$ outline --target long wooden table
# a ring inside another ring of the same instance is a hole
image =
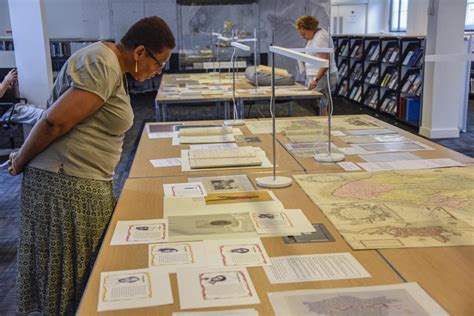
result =
[[[446,158],[450,158],[461,163],[470,165],[474,164],[474,158],[465,155],[452,150],[428,140],[420,136],[408,132],[397,127],[367,115],[357,115],[371,121],[375,122],[383,128],[391,129],[395,133],[397,133],[410,139],[427,145],[434,150],[420,150],[412,152],[423,159]],[[312,157],[299,157],[292,155],[304,169],[309,173],[338,172],[344,171],[341,167],[336,164],[331,164],[318,162]],[[337,136],[332,136],[331,140],[337,147],[350,147],[350,145],[345,143]],[[346,155],[345,160],[351,162],[358,163],[366,161],[356,155]],[[279,133],[277,137],[278,142],[285,148],[286,144],[290,143],[287,137]],[[264,121],[268,121],[268,119],[258,119]],[[341,117],[350,117],[350,115],[346,116],[338,116]],[[259,136],[264,134],[255,134]],[[305,119],[301,117],[298,119]]]
[[[182,172],[180,166],[161,168],[156,168],[148,161],[152,159],[174,158],[181,157],[181,149],[189,149],[189,145],[181,145],[171,146],[172,138],[149,139],[146,126],[140,138],[140,142],[129,174],[129,178],[140,178],[147,177],[187,175],[191,176],[236,174],[240,170],[231,169],[221,170],[217,169],[209,170]],[[244,126],[238,126],[245,137],[258,137],[260,142],[240,142],[238,146],[252,146],[262,148],[265,152],[268,159],[272,160],[272,139],[271,135],[254,135]],[[278,154],[278,158],[277,162],[278,168],[278,172],[293,171],[303,171],[303,169],[293,157],[277,142]],[[186,125],[217,124],[222,124],[222,121],[198,121],[194,122],[187,122]],[[244,168],[239,169],[248,172],[270,171],[271,168]],[[170,129],[175,125],[184,123],[182,122],[172,122],[170,123],[159,123],[157,124]]]
[[[267,295],[267,292],[303,289],[315,289],[362,286],[400,283],[403,281],[398,276],[376,251],[372,250],[360,251],[353,251],[344,241],[332,225],[306,195],[298,185],[294,184],[286,189],[272,190],[275,194],[287,208],[301,208],[311,223],[323,223],[335,239],[335,242],[285,245],[281,237],[261,238],[264,246],[270,257],[276,256],[350,252],[372,276],[368,278],[284,284],[270,284],[262,267],[247,268],[260,298],[261,304],[243,306],[239,308],[254,308],[262,315],[274,315],[273,311]],[[163,214],[163,183],[187,182],[187,176],[173,177],[127,179],[116,208],[91,275],[77,315],[88,315],[97,314],[100,279],[100,272],[132,269],[147,268],[148,262],[148,245],[110,246],[111,238],[118,220],[146,219],[161,218]],[[99,313],[103,315],[130,315],[130,313],[144,315],[169,315],[174,311],[179,311],[179,297],[177,287],[176,274],[171,274],[171,282],[173,290],[174,304],[170,305],[130,310],[123,310]],[[269,175],[268,173],[247,174],[255,186],[255,177]],[[212,310],[235,309],[239,307],[233,306],[227,308],[211,308],[198,310]]]
[[[227,309],[248,308],[256,308],[261,315],[274,315],[266,293],[273,291],[314,288],[327,288],[399,283],[413,281],[417,282],[447,311],[454,315],[474,315],[474,301],[471,296],[474,291],[474,246],[445,247],[352,251],[320,210],[311,201],[295,182],[290,188],[272,190],[287,208],[301,208],[311,222],[324,224],[335,238],[335,242],[312,244],[284,244],[280,238],[264,238],[263,242],[270,256],[276,256],[318,253],[351,252],[372,276],[372,278],[278,285],[270,284],[261,268],[249,268],[249,272],[256,287],[261,301],[261,305],[233,306]],[[147,268],[147,245],[123,246],[108,246],[117,220],[161,218],[163,210],[163,193],[162,184],[169,183],[186,182],[188,177],[207,175],[246,174],[253,180],[257,177],[270,174],[266,169],[246,169],[209,172],[189,172],[185,174],[180,171],[180,167],[162,168],[152,168],[149,159],[178,157],[182,146],[171,146],[171,139],[149,139],[144,131],[130,175],[124,187],[90,279],[79,310],[79,314],[96,314],[100,272],[142,268]],[[278,135],[280,156],[278,170],[279,174],[288,176],[306,173],[318,173],[345,172],[335,164],[320,164],[309,158],[293,157],[280,146],[288,142],[285,136]],[[402,135],[430,146],[435,150],[417,151],[416,155],[425,158],[450,158],[473,166],[473,159],[370,117],[363,116]],[[176,276],[172,274],[171,279],[175,304],[167,306],[133,310],[133,314],[169,315],[174,311],[179,310]],[[240,126],[246,137],[259,136],[261,143],[244,144],[262,147],[270,158],[271,146],[271,137],[267,134],[254,135],[245,127]],[[354,155],[346,155],[346,161],[361,162],[360,158]],[[344,143],[334,137],[335,144],[344,148]],[[131,311],[113,311],[113,314],[124,315]],[[225,308],[216,308],[207,310],[221,310]],[[195,122],[192,124],[203,124],[203,122]]]
[[[199,94],[185,95],[168,95],[163,91],[168,87],[182,87],[187,84],[198,85],[206,89],[212,86],[218,85],[232,92],[232,75],[227,73],[213,73],[185,74],[166,74],[164,75],[155,99],[156,121],[167,121],[167,106],[173,104],[188,104],[216,103],[216,111],[219,115],[221,104],[224,104],[224,119],[230,118],[230,105],[233,99],[232,93]],[[244,118],[244,103],[247,101],[253,101],[270,100],[271,96],[271,90],[267,87],[262,86],[257,88],[250,83],[243,73],[237,73],[235,81],[236,90],[235,93],[235,99],[239,118]],[[312,99],[319,103],[322,94],[314,90],[305,95],[296,92],[286,91],[280,91],[275,98],[277,100],[290,100]],[[306,87],[296,82],[293,86],[278,86],[277,89],[299,89],[306,90]],[[291,117],[291,104],[288,109],[288,112]]]

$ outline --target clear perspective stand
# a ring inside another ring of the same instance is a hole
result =
[[[235,65],[236,53],[236,49],[238,48],[245,51],[250,51],[250,47],[246,45],[239,43],[235,42],[231,42],[231,46],[233,46],[234,47],[231,60],[232,64],[232,80],[233,86],[232,90],[233,112],[233,120],[226,120],[224,121],[224,125],[229,126],[237,126],[244,125],[244,121],[243,120],[238,118],[238,114],[237,110],[235,94],[236,90],[235,75],[236,68]]]
[[[268,188],[281,188],[290,186],[292,183],[292,179],[288,177],[276,176],[276,130],[275,107],[275,53],[271,49],[273,46],[271,44],[270,49],[272,62],[272,70],[271,85],[272,89],[271,100],[271,106],[272,128],[272,155],[273,171],[273,175],[271,176],[256,178],[256,184],[261,187]]]

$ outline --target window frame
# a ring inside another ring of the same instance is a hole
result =
[[[466,31],[470,31],[470,32],[474,31],[474,23],[472,24],[466,24],[466,19],[465,20],[464,30]],[[474,0],[466,0],[466,16],[465,18],[467,18],[467,14],[469,6],[469,5],[473,5],[474,7]]]
[[[406,25],[404,29],[400,27],[401,18],[402,6],[402,0],[390,0],[390,5],[389,24],[389,31],[392,32],[406,32]],[[397,28],[393,27],[393,23],[394,9],[394,1],[397,1],[398,3],[398,19]],[[407,0],[407,4],[408,2],[410,0]]]

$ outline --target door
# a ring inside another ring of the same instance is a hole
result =
[[[331,26],[332,34],[361,34],[366,33],[367,4],[356,4],[352,5],[335,5],[331,6]]]

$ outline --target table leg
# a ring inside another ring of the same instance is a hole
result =
[[[162,105],[162,121],[165,122],[166,122],[167,106],[166,102],[165,104],[164,102]]]
[[[155,102],[155,112],[156,120],[157,122],[161,122],[161,103],[160,103],[156,101]]]

